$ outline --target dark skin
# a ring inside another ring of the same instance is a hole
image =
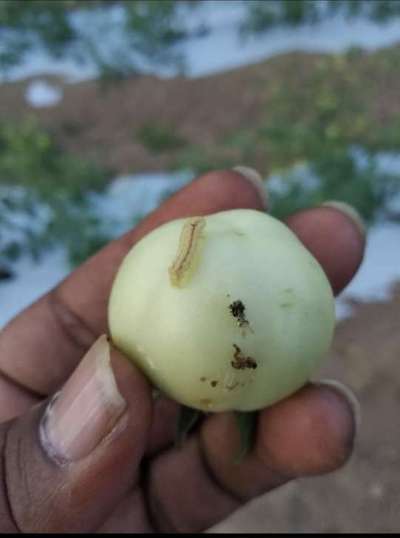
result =
[[[78,269],[56,288],[14,319],[0,334],[0,444],[3,464],[0,469],[0,532],[95,532],[202,531],[223,520],[249,500],[297,477],[331,472],[343,465],[351,453],[355,431],[355,420],[350,402],[336,389],[322,385],[308,385],[289,398],[259,413],[256,442],[253,448],[240,464],[233,463],[240,442],[232,413],[222,413],[208,417],[180,449],[174,448],[173,441],[178,405],[164,398],[153,402],[150,387],[143,375],[116,350],[112,351],[111,362],[118,388],[128,405],[126,426],[122,432],[99,446],[85,459],[70,465],[58,466],[47,456],[39,441],[38,425],[51,395],[63,385],[97,336],[107,332],[106,311],[111,284],[122,258],[133,244],[160,224],[178,217],[207,214],[235,208],[264,209],[256,188],[235,171],[217,171],[204,175],[177,193],[131,231],[105,248]],[[358,269],[364,252],[364,237],[352,220],[335,208],[319,207],[290,216],[286,223],[321,263],[336,295],[346,286]]]

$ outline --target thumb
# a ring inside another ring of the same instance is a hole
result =
[[[2,425],[0,429],[0,447],[3,463],[0,470],[0,532],[84,532],[96,530],[115,509],[118,503],[138,480],[138,468],[146,446],[151,418],[151,394],[147,383],[142,375],[119,353],[111,347],[103,335],[94,344],[61,390],[51,400],[37,406],[25,415]]]

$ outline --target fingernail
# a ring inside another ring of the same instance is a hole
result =
[[[43,447],[52,459],[60,463],[74,462],[86,457],[95,449],[104,438],[112,432],[126,408],[126,403],[118,389],[110,362],[110,346],[105,335],[101,336],[89,350],[62,390],[50,403],[40,424],[40,436]]]
[[[329,207],[337,210],[341,212],[351,219],[358,229],[364,238],[366,235],[366,227],[364,222],[361,216],[357,210],[351,205],[341,201],[331,200],[333,201],[328,201],[322,204],[322,206]]]
[[[336,391],[342,396],[346,399],[353,412],[356,434],[359,430],[361,423],[361,407],[359,402],[357,398],[350,388],[340,382],[336,380],[330,379],[323,379],[318,381],[319,386],[320,385],[329,387]]]
[[[233,170],[237,172],[250,181],[257,191],[259,195],[262,202],[264,208],[266,209],[268,205],[268,197],[266,189],[263,181],[261,176],[255,169],[248,167],[239,165],[234,167]]]

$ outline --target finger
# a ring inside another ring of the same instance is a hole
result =
[[[180,407],[178,403],[166,397],[159,397],[153,404],[153,419],[149,441],[146,453],[147,456],[152,456],[168,447],[174,440],[176,432],[176,427],[180,411]]]
[[[362,261],[365,248],[365,229],[360,218],[354,209],[346,204],[335,202],[329,202],[320,207],[306,210],[296,213],[286,220],[287,225],[291,228],[319,262],[323,268],[329,280],[336,295],[342,291],[352,279],[356,273]]]
[[[0,375],[0,423],[15,417],[21,414],[38,402],[38,398],[17,386],[11,381]]]
[[[193,436],[181,450],[171,449],[158,457],[151,467],[147,478],[146,489],[152,519],[159,531],[170,532],[197,532],[208,528],[229,515],[245,502],[282,484],[295,477],[329,472],[343,465],[351,452],[355,428],[353,405],[337,390],[328,386],[308,386],[289,398],[261,412],[259,416],[257,437],[253,451],[240,464],[234,463],[239,449],[239,434],[233,416],[225,413],[213,415],[204,422],[199,434]]]
[[[237,208],[264,209],[265,203],[255,177],[247,172],[248,178],[241,171],[232,171],[211,172],[201,177],[180,191],[166,202],[133,230],[111,243],[79,268],[52,292],[41,299],[12,321],[2,332],[0,338],[0,371],[20,385],[45,396],[58,388],[72,371],[83,353],[99,334],[107,331],[106,313],[108,297],[113,279],[122,259],[133,244],[150,231],[164,222],[180,217],[213,213],[219,211]],[[29,360],[25,355],[29,349]]]
[[[3,424],[0,430],[0,442],[3,458],[3,465],[0,471],[0,532],[12,531],[44,533],[53,532],[73,533],[95,531],[116,508],[118,504],[138,481],[138,468],[146,446],[151,419],[151,398],[149,386],[143,376],[118,353],[110,348],[105,337],[101,337],[92,347],[60,392],[47,405],[39,404],[28,413],[15,420]]]
[[[118,505],[116,509],[98,531],[98,534],[141,533],[149,533],[153,531],[146,509],[146,502],[140,488],[136,488],[127,495]]]

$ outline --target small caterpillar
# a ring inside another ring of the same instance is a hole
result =
[[[196,254],[198,251],[200,237],[206,223],[205,219],[202,217],[194,217],[185,222],[180,235],[178,249],[175,259],[168,270],[171,284],[176,287],[181,287],[185,278],[193,268]]]

